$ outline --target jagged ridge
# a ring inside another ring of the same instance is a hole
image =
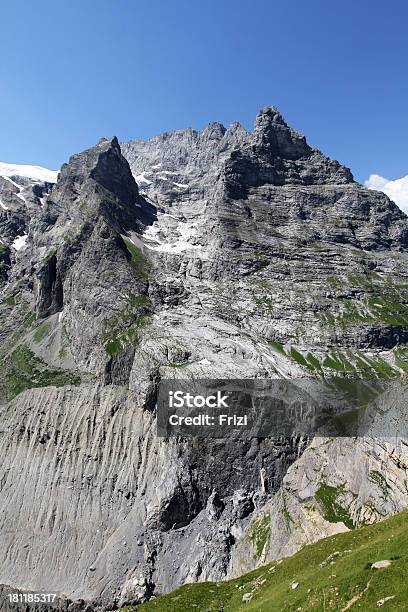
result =
[[[163,378],[259,378],[341,374],[392,379],[405,376],[407,329],[407,218],[385,195],[366,190],[353,181],[350,171],[309,146],[304,138],[288,127],[276,109],[262,109],[250,134],[236,123],[228,128],[212,123],[201,133],[187,130],[122,145],[123,157],[117,139],[103,140],[97,146],[74,157],[62,169],[56,185],[15,186],[0,194],[7,209],[0,209],[2,361],[7,365],[17,347],[46,366],[80,377],[59,389],[29,389],[40,384],[37,370],[25,372],[26,390],[13,400],[3,394],[1,444],[3,448],[0,481],[4,501],[1,522],[6,544],[0,564],[0,581],[13,587],[54,590],[72,600],[82,597],[95,609],[164,593],[187,581],[219,580],[295,550],[304,543],[406,507],[405,445],[396,449],[365,439],[345,443],[341,458],[335,441],[305,450],[305,439],[271,440],[172,443],[156,439],[154,410],[158,382]],[[247,539],[252,527],[267,514],[279,531],[260,555]],[[337,499],[344,521],[330,521],[317,502],[321,485],[344,489]],[[259,491],[259,469],[264,466],[273,484],[269,496]],[[385,499],[378,481],[365,478],[370,471],[392,479]],[[11,245],[23,232],[26,237],[19,252]],[[355,457],[362,470],[353,470]],[[287,515],[296,517],[296,530]]]

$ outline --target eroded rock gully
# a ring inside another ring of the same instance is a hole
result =
[[[267,378],[348,375],[402,380],[406,372],[407,308],[407,217],[383,194],[367,190],[353,180],[351,171],[308,145],[305,138],[287,126],[279,111],[268,107],[260,111],[251,134],[236,123],[227,128],[213,122],[201,132],[183,129],[145,141],[102,140],[93,148],[73,157],[62,168],[55,186],[14,177],[12,182],[0,178],[0,292],[1,353],[0,512],[0,583],[22,591],[57,592],[59,609],[109,609],[128,601],[139,601],[170,590],[187,581],[218,580],[236,575],[265,561],[295,552],[300,546],[334,532],[379,519],[407,506],[405,440],[383,439],[372,423],[360,438],[350,438],[218,440],[158,439],[155,430],[155,399],[161,378]],[[326,511],[324,494],[333,496],[346,512],[335,520]],[[268,493],[261,491],[260,468],[266,469],[270,486]],[[19,251],[12,244],[25,235]]]

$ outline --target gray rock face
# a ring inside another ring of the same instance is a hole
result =
[[[1,227],[0,250],[0,287],[6,284],[11,264],[19,247],[19,243],[14,243],[17,238],[26,236],[30,218],[35,215],[43,204],[44,199],[51,188],[51,183],[46,183],[20,176],[0,176],[0,223]]]
[[[407,418],[407,411],[405,398],[406,384],[393,383],[388,386],[386,397],[382,397],[378,412],[362,419],[359,438],[329,438],[324,436],[315,438],[302,455],[288,470],[278,493],[252,514],[250,523],[234,547],[230,571],[236,576],[265,562],[291,555],[304,545],[314,542],[321,538],[356,527],[376,522],[407,507],[408,483],[406,477],[408,454],[407,439],[397,432],[402,432]],[[269,528],[263,540],[263,549],[260,556],[256,548],[257,538],[248,539],[248,534],[256,534],[262,520]]]
[[[346,168],[308,145],[305,138],[289,127],[275,108],[261,110],[251,134],[235,123],[228,128],[214,122],[200,132],[181,130],[148,140],[119,144],[115,138],[101,141],[93,148],[73,157],[62,168],[56,186],[27,183],[21,200],[21,188],[0,179],[0,336],[1,340],[0,527],[4,544],[0,560],[0,583],[19,589],[57,592],[62,602],[83,600],[95,609],[141,600],[170,590],[187,581],[223,579],[272,558],[292,553],[305,543],[402,509],[406,504],[403,441],[396,451],[369,429],[358,439],[319,438],[312,443],[297,436],[288,439],[162,440],[155,435],[155,408],[158,382],[167,378],[267,378],[348,375],[371,378],[403,378],[408,368],[407,218],[385,195],[363,189]],[[320,498],[328,491],[345,511],[332,523]],[[266,470],[270,490],[261,490],[260,469]],[[12,245],[24,234],[23,243],[18,251]]]

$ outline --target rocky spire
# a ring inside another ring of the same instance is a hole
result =
[[[265,150],[269,150],[272,154],[283,158],[296,160],[305,155],[310,153],[311,149],[308,145],[304,136],[300,134],[288,126],[283,117],[276,107],[264,107],[259,112],[255,121],[253,136],[256,144]]]
[[[122,264],[124,284],[129,284],[130,278],[126,265],[131,256],[120,235],[127,235],[131,232],[141,232],[155,217],[155,208],[141,196],[127,161],[122,155],[117,137],[101,140],[93,147],[71,157],[68,163],[63,165],[56,184],[38,218],[33,218],[30,227],[34,255],[37,260],[35,286],[36,310],[38,317],[45,317],[61,311],[66,303],[65,292],[69,292],[68,303],[79,287],[66,280],[76,264],[81,270],[82,286],[87,271],[92,270],[97,261],[99,267],[111,265],[113,260],[119,268]],[[134,291],[144,287],[144,280],[140,282]],[[98,284],[92,279],[90,284],[95,288]],[[46,253],[45,257],[38,257],[37,253]]]
[[[113,227],[122,232],[139,229],[145,224],[150,222],[154,215],[152,208],[139,194],[138,187],[127,161],[123,156],[117,138],[113,137],[109,139],[102,139],[93,147],[71,157],[68,163],[62,166],[57,183],[53,189],[49,209],[44,212],[54,214],[58,210],[60,219],[57,224],[64,223],[68,217],[75,223],[81,223],[84,217],[88,222],[102,216]]]
[[[217,122],[209,122],[202,132],[202,137],[210,140],[212,139],[218,141],[225,135],[226,129],[221,123]]]

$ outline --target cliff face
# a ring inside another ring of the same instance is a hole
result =
[[[383,442],[370,428],[361,439],[318,439],[311,444],[301,438],[236,440],[162,440],[155,436],[155,404],[158,381],[168,378],[267,378],[348,375],[364,378],[399,379],[406,374],[408,219],[385,195],[365,189],[354,181],[349,170],[308,145],[304,137],[289,128],[275,108],[261,110],[251,134],[235,123],[227,129],[212,123],[202,132],[184,130],[163,134],[147,142],[133,141],[119,146],[116,139],[102,140],[93,148],[73,157],[61,170],[56,185],[34,182],[15,177],[0,180],[0,336],[1,340],[0,527],[5,544],[0,557],[0,583],[24,590],[52,591],[71,600],[82,598],[96,607],[143,599],[167,591],[188,580],[220,580],[269,559],[295,551],[304,543],[402,509],[406,504],[404,443]],[[265,467],[272,486],[267,495],[260,491],[260,468]],[[327,496],[345,511],[335,516],[327,510]]]

